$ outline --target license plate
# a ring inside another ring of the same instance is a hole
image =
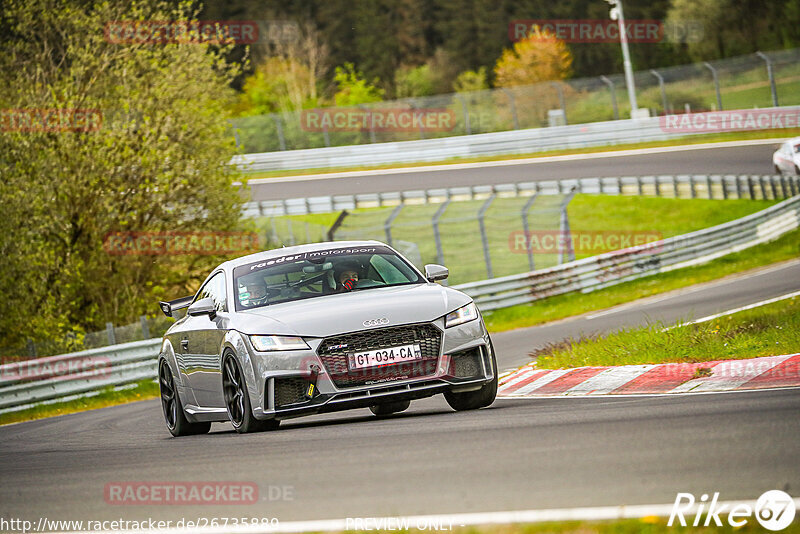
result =
[[[350,369],[357,369],[380,366],[422,359],[420,344],[410,344],[406,345],[356,353],[348,355],[348,363]]]

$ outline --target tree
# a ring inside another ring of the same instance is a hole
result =
[[[465,71],[458,75],[458,76],[453,84],[453,89],[457,92],[482,91],[489,88],[487,76],[487,68],[482,67],[476,71],[470,70]]]
[[[187,3],[175,8],[161,3],[60,0],[6,1],[0,31],[4,37],[0,50],[0,98],[5,116],[0,133],[0,194],[3,216],[0,220],[0,254],[3,258],[0,286],[7,312],[0,315],[0,345],[13,345],[25,338],[57,338],[68,332],[99,330],[105,322],[133,322],[139,314],[156,311],[156,299],[179,297],[197,284],[220,258],[204,256],[119,256],[106,253],[103,242],[108,232],[225,231],[237,229],[242,198],[232,184],[241,177],[226,165],[237,149],[225,112],[233,96],[228,86],[239,69],[221,59],[229,45],[126,43],[104,36],[103,28],[111,21],[188,21],[192,15]],[[23,110],[27,118],[56,109],[67,121],[51,128],[15,128],[11,109]],[[89,110],[94,123],[68,122],[78,114],[69,110]]]
[[[319,87],[323,75],[327,67],[328,48],[322,41],[318,32],[311,24],[307,23],[302,28],[296,41],[277,42],[270,45],[266,59],[256,67],[254,74],[245,79],[239,101],[235,109],[237,113],[245,115],[256,115],[276,112],[297,111],[318,106],[320,102]]]
[[[342,67],[336,67],[334,80],[338,88],[334,96],[336,106],[344,107],[381,101],[383,98],[384,90],[377,87],[377,78],[370,83],[364,78],[363,74],[357,71],[352,63],[347,63]]]
[[[567,78],[571,73],[572,57],[568,48],[564,42],[554,37],[542,39],[534,36],[516,42],[513,48],[504,50],[494,69],[496,78],[495,85],[499,87],[507,87],[532,84],[544,81],[562,80]]]

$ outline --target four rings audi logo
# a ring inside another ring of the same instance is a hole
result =
[[[363,322],[363,326],[367,327],[383,325],[389,324],[389,322],[388,318],[380,318],[376,319],[373,319],[367,320]]]

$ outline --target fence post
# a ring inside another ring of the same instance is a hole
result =
[[[706,183],[707,189],[708,199],[713,199],[712,181],[710,175],[706,175]]]
[[[522,213],[522,219],[529,267],[530,271],[535,270],[535,266],[532,249],[531,248],[530,234],[528,218],[528,213],[533,203],[538,195],[538,192],[534,192],[534,194],[528,199],[523,208]]]
[[[324,142],[326,147],[330,147],[331,146],[330,142],[330,138],[327,126],[327,124],[323,126],[323,132]]]
[[[287,227],[287,231],[289,235],[289,242],[291,246],[295,245],[295,239],[292,227],[292,223],[291,218],[287,217],[286,221]]]
[[[755,192],[755,187],[753,183],[753,179],[752,175],[748,175],[747,178],[748,187],[749,193],[749,197],[752,201],[756,199]]]
[[[106,326],[106,327],[108,342],[109,345],[115,345],[116,343],[115,333],[113,323],[107,321]]]
[[[509,102],[514,128],[515,130],[519,128],[518,118],[515,103],[515,99],[513,93],[507,88],[502,88],[503,92],[507,95]]]
[[[438,208],[433,217],[432,222],[437,254],[437,261],[440,265],[444,265],[444,258],[441,238],[439,230],[439,222],[447,207],[452,200],[448,197],[442,205]]]
[[[404,205],[401,198],[401,202],[394,209],[386,220],[384,224],[384,229],[388,245],[392,247],[392,242],[391,227],[393,222],[400,213]]]
[[[460,93],[456,93],[455,97],[462,103],[464,117],[464,121],[465,131],[466,135],[470,135],[471,131],[470,120],[468,106],[466,100]]]
[[[668,103],[665,90],[664,81],[662,75],[655,70],[651,68],[650,73],[658,79],[659,83],[662,101],[662,105],[665,115],[669,113]]]
[[[374,128],[373,120],[371,114],[371,109],[366,107],[364,104],[359,104],[357,107],[366,113],[369,124],[369,129],[370,143],[376,143],[376,138]]]
[[[782,173],[778,178],[779,178],[781,190],[784,199],[789,198],[789,195],[787,189],[787,182],[785,177]]]
[[[613,111],[613,116],[614,120],[618,120],[619,118],[618,108],[615,91],[615,83],[603,74],[600,78],[602,82],[606,84],[609,88],[610,92]]]
[[[719,85],[718,77],[716,69],[708,62],[703,62],[703,66],[710,70],[712,75],[715,87],[717,103],[718,111],[723,110]]]
[[[279,140],[280,151],[286,151],[286,144],[283,130],[282,121],[280,116],[276,114],[271,114],[274,122],[275,122]]]
[[[560,106],[564,116],[565,125],[569,124],[567,118],[563,88],[558,82],[550,82],[551,85],[555,87],[558,93],[559,97]]]
[[[147,318],[144,314],[140,316],[140,321],[143,339],[145,340],[150,339],[149,324],[148,326]]]
[[[36,346],[33,340],[29,338],[28,338],[26,342],[26,349],[29,357],[33,358],[37,357],[37,353]]]
[[[484,217],[486,212],[496,195],[495,195],[494,191],[488,199],[484,203],[479,210],[478,217],[482,243],[487,273],[487,278],[491,279],[493,276],[490,255],[488,245],[488,238],[486,233]]]
[[[670,177],[672,182],[673,188],[673,192],[674,198],[679,198],[679,190],[678,183],[679,181],[678,176],[673,175]]]
[[[756,55],[766,62],[768,76],[770,83],[772,102],[774,108],[779,106],[773,70],[772,60],[765,54],[757,50]]]
[[[768,197],[767,196],[767,190],[766,186],[764,182],[764,177],[759,175],[758,179],[761,191],[762,197],[765,201]]]
[[[334,241],[335,232],[337,231],[342,224],[344,220],[348,214],[347,210],[342,210],[342,211],[337,218],[330,228],[327,233],[327,241]]]
[[[696,198],[696,186],[694,178],[694,175],[689,175],[690,187],[690,195],[692,199]]]
[[[560,232],[563,237],[566,248],[559,257],[559,264],[564,263],[564,257],[566,256],[567,263],[575,260],[575,254],[570,233],[570,229],[567,211],[567,207],[574,196],[577,189],[573,187],[571,191],[566,196],[562,202],[560,208]]]

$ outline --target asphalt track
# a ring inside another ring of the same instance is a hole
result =
[[[379,421],[365,409],[287,421],[275,432],[238,436],[228,424],[214,424],[210,435],[173,439],[165,429],[158,401],[152,400],[0,428],[0,517],[99,520],[191,519],[219,517],[275,517],[282,521],[599,506],[672,503],[678,492],[720,493],[720,500],[752,500],[768,489],[782,489],[796,496],[800,491],[800,465],[796,460],[800,433],[800,388],[710,395],[584,398],[498,399],[492,407],[475,412],[453,413],[440,397],[416,401],[407,412]],[[608,329],[658,318],[696,317],[796,290],[800,284],[800,262],[794,261],[753,274],[637,302],[582,318],[494,336],[503,368],[546,339]],[[249,505],[116,505],[105,502],[104,487],[111,483],[142,481],[245,481],[259,486],[260,502]],[[521,344],[522,351],[511,349],[509,340]]]
[[[720,493],[720,500],[753,500],[770,488],[800,495],[800,464],[796,461],[800,434],[800,389],[779,390],[702,395],[583,398],[498,399],[492,407],[475,412],[453,413],[440,397],[416,401],[408,411],[381,421],[364,409],[285,422],[277,432],[238,436],[228,424],[214,424],[210,435],[173,439],[167,433],[157,399],[0,428],[0,518],[98,520],[123,518],[127,520],[270,517],[285,521],[372,516],[432,514],[674,502],[677,492]],[[549,341],[661,319],[695,318],[797,290],[800,285],[800,263],[792,262],[750,275],[664,295],[558,323],[494,336],[502,369],[524,362],[528,351]],[[258,485],[260,502],[249,505],[116,505],[105,502],[105,485],[125,481],[243,481]],[[603,173],[598,158],[582,173],[580,163],[556,165],[562,174],[593,176],[691,172],[768,173],[770,146],[719,152],[700,151],[651,157],[645,171],[635,159],[616,159]],[[340,193],[348,181],[322,179],[313,189],[320,195],[322,185]],[[512,166],[490,176],[497,183],[532,177],[507,175]],[[420,188],[422,183],[401,187],[395,182],[390,190]],[[431,173],[423,178],[425,187],[435,187]],[[473,178],[488,183],[487,173]]]
[[[299,177],[265,180],[251,186],[252,200],[264,200],[318,196],[400,191],[475,185],[486,185],[530,181],[555,180],[588,177],[636,176],[683,174],[773,174],[772,153],[780,144],[781,138],[763,144],[702,148],[682,147],[678,150],[622,155],[612,153],[575,155],[568,158],[549,158],[525,163],[497,166],[490,162],[482,166],[458,166],[436,170],[422,170],[411,168],[406,172],[381,173],[380,171],[348,173],[308,178]]]

